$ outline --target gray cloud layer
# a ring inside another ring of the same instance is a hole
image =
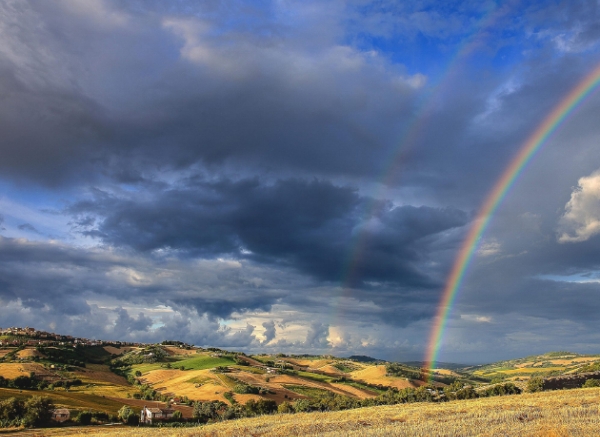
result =
[[[151,341],[171,337],[202,344],[287,351],[335,351],[420,360],[443,283],[473,216],[493,184],[532,131],[571,88],[594,67],[599,53],[597,1],[487,4],[468,2],[377,2],[282,3],[61,1],[57,2],[4,1],[0,6],[0,173],[5,196],[0,216],[0,297],[4,308],[0,324],[42,324],[53,329]],[[600,98],[593,93],[541,150],[515,184],[491,222],[459,294],[447,340],[446,360],[484,361],[484,357],[528,353],[532,344],[567,350],[576,331],[580,351],[592,351],[598,340],[590,326],[597,322],[598,247],[595,172],[600,166],[597,120]],[[69,227],[47,228],[57,216],[70,220]]]

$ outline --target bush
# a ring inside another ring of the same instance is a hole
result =
[[[237,402],[234,397],[233,392],[229,391],[230,392],[225,392],[223,395],[231,404],[232,405],[236,404]]]
[[[184,420],[183,419],[183,417],[181,411],[177,410],[173,413],[172,420],[176,422]]]
[[[600,379],[587,379],[583,385],[584,388],[596,387],[600,387]]]
[[[279,405],[278,408],[278,413],[282,414],[286,414],[293,413],[295,412],[294,408],[291,403],[285,401]]]
[[[247,384],[241,383],[239,383],[234,386],[233,390],[235,393],[242,394],[259,394],[259,388]]]
[[[539,377],[534,377],[529,379],[527,383],[527,391],[530,392],[538,392],[543,391],[544,387],[544,382],[543,378]]]
[[[75,420],[78,424],[85,425],[90,425],[92,420],[92,412],[88,411],[82,411],[76,416]]]
[[[311,411],[310,402],[306,399],[297,399],[293,404],[293,408],[296,413],[302,412],[306,412]]]

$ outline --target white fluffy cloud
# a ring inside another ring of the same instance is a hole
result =
[[[565,212],[559,222],[559,232],[558,241],[561,243],[586,241],[593,236],[600,233],[600,170],[598,170],[590,175],[579,179],[578,185],[573,191],[570,199],[565,206]]]

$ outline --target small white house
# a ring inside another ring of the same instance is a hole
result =
[[[51,419],[54,421],[62,423],[70,419],[70,411],[67,409],[56,409],[52,411],[52,415]]]
[[[175,411],[174,409],[160,408],[149,408],[145,406],[144,407],[141,412],[140,419],[140,423],[152,424],[157,421],[164,421],[168,420],[172,418]]]

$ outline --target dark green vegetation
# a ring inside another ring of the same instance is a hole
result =
[[[32,396],[26,400],[14,398],[14,397],[0,401],[0,427],[6,427],[31,426],[42,426],[49,425],[54,407],[52,401],[47,397]]]

